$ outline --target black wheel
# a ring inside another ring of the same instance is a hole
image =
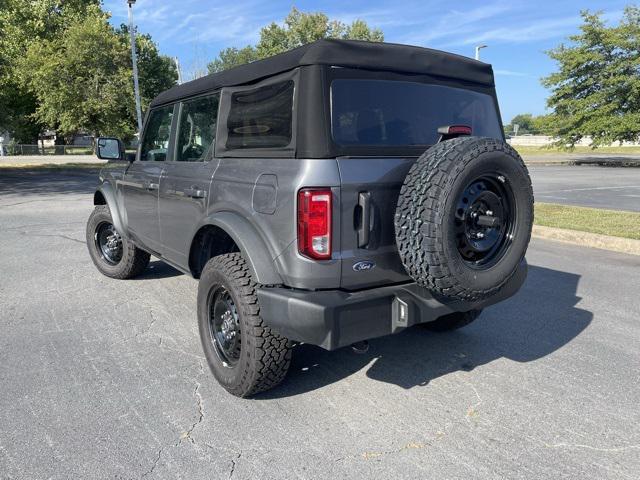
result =
[[[113,278],[124,279],[135,277],[144,271],[150,260],[150,255],[132,244],[118,232],[112,222],[110,211],[106,205],[95,206],[95,208],[88,220],[86,234],[87,246],[91,257],[98,270],[105,275]]]
[[[533,219],[533,196],[530,179],[526,167],[517,152],[504,142],[490,138],[460,137],[437,144],[419,158],[408,173],[400,193],[395,220],[396,238],[401,259],[410,276],[419,284],[440,295],[472,301],[488,297],[496,292],[512,277],[525,254],[530,238]]]
[[[441,317],[434,321],[421,324],[426,329],[437,332],[444,332],[458,329],[468,325],[478,318],[483,310],[472,310],[465,312],[457,312]]]
[[[247,397],[272,388],[279,384],[285,377],[291,361],[291,342],[272,331],[260,318],[260,309],[256,292],[256,285],[251,276],[248,266],[240,253],[232,253],[215,257],[208,261],[201,274],[198,291],[198,319],[200,335],[204,352],[213,375],[228,392],[239,397]]]

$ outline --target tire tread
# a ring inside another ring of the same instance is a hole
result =
[[[242,328],[247,328],[245,338],[249,344],[249,360],[244,367],[237,382],[233,385],[222,385],[232,394],[242,397],[249,397],[270,389],[281,383],[287,374],[290,364],[292,354],[291,350],[292,344],[288,339],[275,333],[264,321],[260,316],[260,308],[256,291],[258,285],[253,279],[249,268],[241,253],[231,253],[214,257],[205,265],[201,279],[206,277],[208,271],[213,270],[218,272],[230,282],[229,288],[234,288],[239,305],[235,306],[241,314]]]
[[[409,275],[419,284],[440,295],[470,301],[488,297],[499,290],[511,278],[516,268],[500,284],[488,289],[478,289],[466,287],[457,282],[451,268],[451,260],[445,252],[442,226],[444,213],[441,207],[452,192],[452,188],[455,180],[467,166],[483,153],[502,152],[511,158],[522,170],[528,182],[529,196],[533,198],[530,178],[523,160],[515,150],[505,142],[489,138],[467,137],[459,137],[438,144],[426,151],[412,166],[401,188],[394,220],[397,246],[402,262]],[[528,244],[531,230],[530,226],[526,243]]]

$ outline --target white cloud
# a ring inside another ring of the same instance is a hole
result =
[[[521,72],[503,69],[497,69],[499,70],[494,70],[494,74],[500,76],[525,77],[529,76],[529,74]]]
[[[490,29],[465,38],[459,43],[467,45],[488,42],[501,42],[520,43],[564,36],[569,32],[574,31],[581,20],[579,16],[572,16],[567,18],[542,20],[532,19],[530,23]]]
[[[219,4],[213,7],[209,2],[198,0],[138,0],[134,7],[135,22],[140,32],[150,32],[156,41],[163,42],[169,41],[181,44],[195,42],[214,42],[223,41],[232,44],[242,44],[256,40],[261,26],[271,20],[267,12],[271,8],[258,0],[238,0],[232,3]],[[124,21],[127,17],[127,9],[125,0],[107,0],[104,9],[111,11],[114,19]]]

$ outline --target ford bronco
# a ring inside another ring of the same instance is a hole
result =
[[[465,57],[419,47],[355,41],[321,40],[282,54],[176,86],[155,98],[148,109],[136,155],[126,155],[119,138],[99,138],[97,156],[110,161],[100,174],[101,183],[94,196],[95,209],[87,224],[87,242],[92,261],[105,276],[122,279],[132,278],[145,270],[151,255],[198,279],[197,317],[203,350],[215,378],[231,393],[245,398],[278,385],[286,375],[294,344],[304,342],[331,350],[400,331],[417,324],[440,331],[462,327],[477,318],[482,309],[512,296],[522,285],[528,271],[524,257],[532,229],[533,198],[529,174],[519,155],[505,142],[491,66]]]

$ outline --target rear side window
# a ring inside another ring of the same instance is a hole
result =
[[[161,108],[152,111],[149,116],[142,143],[140,158],[141,161],[165,161],[168,149],[174,106],[173,105]]]
[[[459,124],[471,126],[474,136],[503,138],[493,97],[489,95],[469,90],[437,85],[402,81],[353,79],[335,79],[331,86],[332,112],[332,133],[334,141],[341,145],[395,146],[430,145],[436,143],[438,138],[437,130],[440,126]]]
[[[288,146],[291,142],[292,136],[293,99],[294,81],[287,81],[245,91],[236,92],[231,95],[231,102],[229,116],[227,122],[227,136],[226,149],[265,148],[280,148]]]
[[[216,132],[219,94],[202,97],[182,103],[177,138],[176,161],[192,162],[207,161],[213,158],[213,154]]]

